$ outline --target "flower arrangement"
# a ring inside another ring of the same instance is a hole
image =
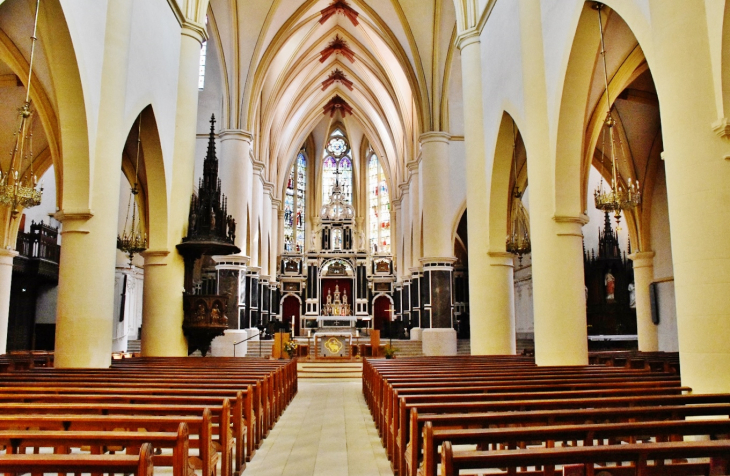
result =
[[[298,343],[293,339],[286,342],[283,347],[283,351],[291,358],[296,354],[296,351],[298,347]]]
[[[389,344],[384,347],[384,355],[386,359],[391,359],[395,358],[396,354],[397,353],[399,349],[396,348]]]

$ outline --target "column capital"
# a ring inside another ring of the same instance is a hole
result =
[[[582,231],[582,227],[589,222],[589,218],[585,213],[577,216],[567,216],[557,215],[553,216],[553,219],[558,226],[557,235],[560,236],[574,236],[583,237]]]
[[[232,140],[238,140],[248,142],[250,145],[254,139],[253,133],[244,130],[238,129],[221,129],[218,136],[221,141]]]
[[[202,45],[202,42],[208,39],[207,29],[206,31],[205,25],[193,21],[187,20],[181,24],[181,35],[190,37]]]
[[[13,260],[19,253],[18,251],[11,249],[6,249],[0,248],[0,264],[8,264],[12,266]]]
[[[145,260],[144,266],[167,266],[166,260],[171,251],[165,249],[151,250],[148,249],[140,253],[140,254]]]
[[[456,46],[460,51],[467,47],[474,44],[480,44],[481,40],[481,32],[477,27],[472,27],[460,33],[457,37],[455,42]]]
[[[253,174],[261,176],[261,174],[264,170],[266,165],[262,162],[256,161],[257,160],[252,160],[253,170]],[[264,181],[262,176],[262,178],[262,185]]]
[[[263,188],[264,194],[268,195],[273,198],[274,190],[274,184],[265,180],[263,182]]]
[[[500,266],[514,268],[514,256],[512,253],[499,251],[497,252],[488,252],[487,254],[490,262],[490,266]]]
[[[399,209],[401,208],[402,198],[399,197],[399,198],[391,200],[391,204],[394,210],[395,209]]]
[[[413,174],[417,174],[418,172],[419,165],[421,161],[421,156],[419,155],[420,156],[416,159],[408,162],[406,165],[407,170]],[[407,183],[410,183],[410,179],[409,182]]]
[[[627,256],[632,260],[634,269],[648,267],[653,267],[653,259],[656,254],[652,251],[638,251]]]
[[[442,131],[430,131],[424,133],[419,136],[419,141],[422,147],[426,143],[434,142],[449,143],[451,136],[449,133]]]
[[[272,209],[276,210],[278,211],[282,204],[282,200],[276,198],[272,195],[271,201],[272,205]],[[283,209],[282,212],[283,214]]]
[[[54,214],[54,218],[60,222],[62,222],[64,226],[61,232],[62,235],[75,233],[76,234],[88,234],[89,230],[84,228],[84,226],[94,215],[91,209],[78,209],[76,210],[70,209],[68,210],[60,210]]]

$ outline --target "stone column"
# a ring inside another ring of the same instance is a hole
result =
[[[424,328],[422,334],[423,348],[425,355],[456,355],[457,340],[453,320],[453,244],[451,236],[452,225],[448,219],[451,215],[449,208],[450,200],[450,175],[448,155],[449,135],[443,132],[429,132],[421,135],[421,162],[420,179],[422,183],[422,207],[429,212],[423,215],[423,257],[419,260],[423,267],[421,283],[421,322]],[[430,324],[429,328],[425,328],[426,323]],[[420,235],[415,240],[420,242]]]
[[[9,308],[11,292],[11,287],[13,264],[14,257],[18,255],[18,252],[10,249],[0,249],[0,354],[5,354],[7,349],[8,326],[9,320]]]
[[[261,267],[262,259],[260,255],[260,241],[261,239],[260,232],[263,226],[262,222],[263,202],[263,179],[262,175],[263,169],[263,165],[259,163],[254,163],[253,168],[253,177],[251,191],[251,206],[250,243],[249,241],[251,262],[253,266]]]
[[[205,34],[204,26],[187,22],[182,28],[175,131],[171,188],[168,212],[167,248],[153,248],[144,253],[145,261],[142,338],[142,356],[187,356],[187,344],[182,330],[183,314],[182,298],[184,283],[184,260],[175,247],[187,233],[190,198],[193,192],[198,95],[198,75],[200,48]],[[65,253],[66,244],[65,236],[63,244]]]
[[[228,197],[228,212],[236,221],[236,236],[235,243],[241,250],[242,255],[246,255],[246,232],[248,225],[248,214],[247,209],[250,202],[250,194],[252,178],[251,162],[249,157],[253,138],[252,133],[242,130],[222,130],[219,135],[221,143],[221,151],[219,161],[219,167],[223,193]]]
[[[653,264],[654,252],[648,251],[646,252],[638,252],[630,255],[629,258],[633,260],[634,278],[636,302],[636,311],[638,342],[639,351],[658,351],[658,330],[652,319],[650,292],[650,286],[654,279]]]
[[[277,217],[278,229],[278,238],[277,243],[278,255],[282,255],[284,252],[284,211],[282,208],[278,208],[276,216]],[[277,263],[277,270],[278,268],[278,261]]]
[[[94,209],[72,209],[67,205],[56,216],[63,223],[62,242],[63,250],[60,258],[56,333],[55,366],[60,368],[81,367],[104,368],[110,366],[112,346],[117,221],[119,202],[121,157],[129,126],[125,121],[125,104],[129,58],[129,32],[131,27],[132,7],[126,2],[115,1],[108,4],[100,80],[98,115],[95,138],[89,145],[90,154],[89,203]]]
[[[399,271],[399,272],[403,280],[410,279],[411,247],[411,228],[412,222],[410,218],[410,198],[407,184],[403,184],[400,186],[401,190],[401,209],[403,212],[403,218],[401,222],[403,243],[403,255],[401,261],[403,265]]]
[[[276,283],[276,279],[279,273],[279,262],[278,258],[281,252],[278,242],[280,236],[278,212],[281,205],[281,201],[272,197],[271,201],[270,218],[269,218],[271,226],[270,230],[271,234],[270,255],[269,270],[273,283]],[[282,222],[283,220],[283,213],[282,215]]]
[[[488,355],[516,354],[515,317],[514,280],[514,255],[504,252],[487,252],[489,267],[484,274],[486,281],[486,289],[489,289],[489,296],[490,300],[489,313],[485,320],[489,323],[489,329],[490,337],[483,347]]]
[[[480,210],[488,210],[488,186],[487,157],[484,139],[483,91],[480,37],[477,29],[471,29],[462,33],[458,41],[458,46],[461,52],[465,147],[467,187],[467,210],[475,214]],[[489,274],[492,264],[486,252],[473,245],[469,258],[469,297],[471,340],[471,353],[475,355],[504,354],[510,347],[510,343],[503,340],[500,333],[494,334],[492,330],[495,326],[502,327],[505,317],[492,310],[493,301],[489,292],[485,292],[491,281]],[[482,243],[489,234],[488,220],[477,215],[468,221],[468,241],[473,244]]]
[[[413,238],[411,254],[411,261],[407,264],[412,268],[419,268],[421,265],[419,260],[423,255],[424,250],[421,249],[421,245],[422,209],[421,204],[423,199],[420,195],[420,183],[421,177],[419,173],[419,163],[414,161],[408,164],[407,167],[410,172],[409,191],[409,201],[411,222],[413,227]],[[427,208],[431,216],[432,210]]]
[[[270,243],[270,234],[272,219],[272,201],[273,185],[266,183],[263,187],[261,222],[261,250],[260,265],[262,269],[262,275],[268,275],[272,274],[269,269],[270,263],[269,249]],[[273,274],[275,275],[275,270]]]
[[[654,54],[652,70],[661,104],[661,117],[669,209],[682,383],[691,387],[695,393],[722,393],[730,391],[730,347],[727,341],[730,328],[730,242],[726,238],[730,233],[730,204],[728,200],[728,184],[730,180],[730,162],[727,158],[730,141],[730,129],[727,116],[718,120],[720,114],[728,115],[728,111],[718,112],[712,74],[713,68],[705,9],[683,2],[665,2],[650,0]]]

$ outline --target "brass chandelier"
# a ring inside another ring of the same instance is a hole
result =
[[[513,120],[513,151],[512,158],[514,177],[515,182],[512,193],[510,231],[506,241],[506,251],[513,254],[517,255],[521,264],[524,255],[530,253],[531,249],[529,226],[529,217],[521,199],[522,195],[517,184],[518,177],[516,164],[517,160],[516,154],[517,138],[514,122]]]
[[[18,126],[15,133],[15,139],[7,171],[0,166],[0,203],[10,207],[14,216],[20,213],[20,209],[35,207],[41,203],[43,188],[37,189],[37,178],[34,173],[33,168],[32,120],[34,114],[31,108],[31,101],[30,96],[37,28],[39,6],[40,0],[37,0],[33,32],[31,39],[31,49],[26,94],[24,102],[18,110]],[[26,175],[23,165],[27,160],[29,164]]]
[[[133,256],[147,249],[148,245],[147,236],[142,230],[140,213],[137,206],[136,198],[139,192],[138,181],[139,158],[141,141],[141,114],[138,123],[138,131],[135,170],[135,176],[134,185],[131,187],[124,228],[122,234],[117,236],[117,248],[129,256],[129,264],[132,266]],[[130,210],[131,212],[131,224],[130,221]]]
[[[605,96],[608,110],[605,125],[608,131],[610,146],[611,170],[611,186],[608,191],[603,188],[603,178],[594,193],[595,207],[603,212],[613,212],[616,222],[620,221],[622,211],[635,209],[641,202],[641,192],[639,182],[628,178],[628,185],[624,188],[621,184],[621,177],[618,171],[618,151],[622,151],[622,146],[620,138],[616,130],[616,122],[613,118],[611,112],[612,107],[609,94],[607,73],[605,44],[601,13],[604,4],[596,3],[594,7],[598,13],[601,48],[601,53],[604,69]],[[602,156],[605,156],[606,129],[604,132],[604,144]]]

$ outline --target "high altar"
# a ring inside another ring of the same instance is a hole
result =
[[[304,336],[314,334],[320,337],[346,334],[355,335],[357,329],[373,328],[373,316],[381,327],[388,308],[392,308],[395,279],[392,256],[366,250],[365,231],[357,232],[354,208],[345,198],[338,179],[334,184],[328,203],[322,206],[319,216],[319,226],[310,235],[311,239],[309,249],[305,254],[285,252],[280,261],[279,280],[281,284],[282,320],[290,325],[295,335]]]

